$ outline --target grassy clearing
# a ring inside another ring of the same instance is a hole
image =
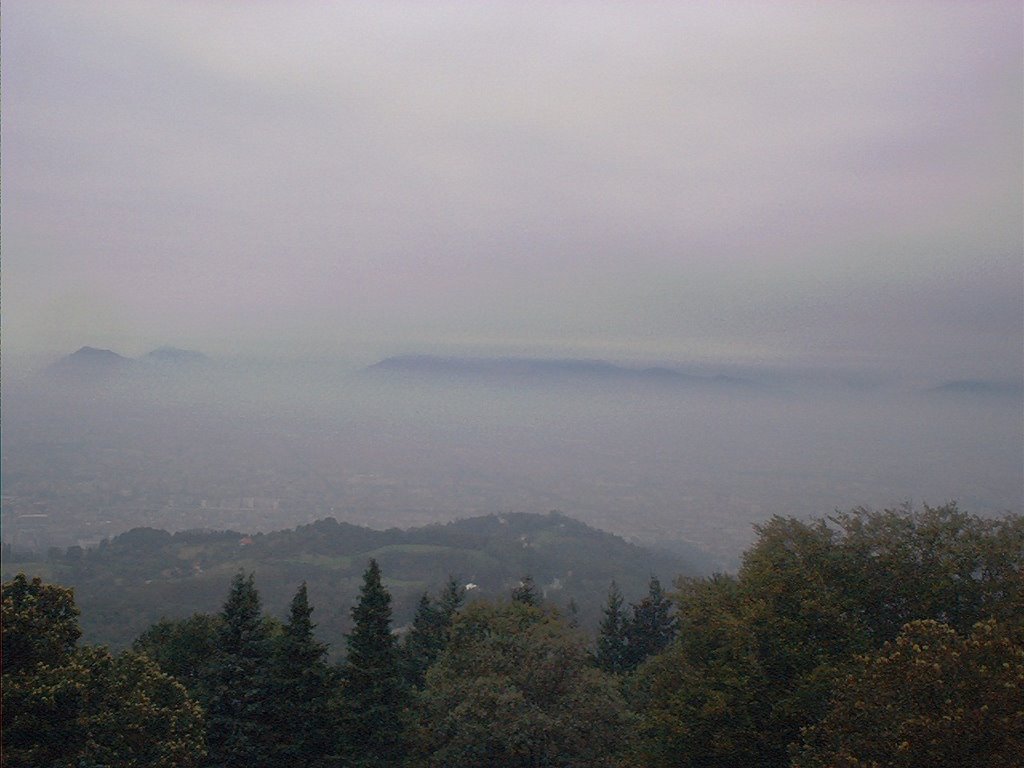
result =
[[[329,570],[347,570],[351,568],[353,559],[349,556],[332,556],[313,554],[302,554],[300,556],[286,560],[283,562],[298,563],[312,566]]]

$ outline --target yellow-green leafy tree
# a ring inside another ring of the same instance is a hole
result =
[[[967,637],[932,619],[907,624],[897,638],[875,653],[860,657],[851,672],[838,685],[830,711],[821,722],[805,729],[802,745],[793,751],[795,768],[957,768],[973,765],[989,768],[1013,768],[1020,766],[1024,750],[1024,646],[994,620],[978,623]]]
[[[114,657],[106,649],[93,647],[76,648],[78,613],[71,590],[20,575],[2,587],[3,655],[3,738],[2,763],[5,768],[65,768],[109,765],[166,768],[199,766],[205,755],[202,712],[181,685],[145,657],[129,651]]]

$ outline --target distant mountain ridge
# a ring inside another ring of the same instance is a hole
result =
[[[385,358],[363,370],[368,374],[395,374],[403,376],[446,377],[494,381],[553,382],[563,381],[620,382],[643,382],[691,386],[729,386],[748,387],[757,385],[748,380],[721,375],[709,376],[691,374],[667,367],[631,367],[598,359],[578,358],[460,357],[448,357],[428,355],[405,355]]]
[[[88,346],[83,346],[75,352],[65,356],[54,363],[46,369],[47,373],[63,378],[78,377],[90,377],[107,376],[124,370],[132,364],[132,360],[108,349],[101,349]]]
[[[78,350],[59,359],[44,370],[44,374],[63,380],[79,380],[83,381],[105,379],[121,373],[138,369],[140,364],[158,365],[194,365],[208,362],[208,358],[201,352],[166,346],[154,350],[138,358],[129,358],[108,349],[102,349],[84,345]]]
[[[967,395],[985,397],[1008,398],[1019,398],[1024,397],[1024,383],[1017,381],[1003,381],[975,380],[955,380],[945,382],[928,390],[931,394],[960,395]]]

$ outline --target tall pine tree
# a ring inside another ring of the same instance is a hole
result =
[[[426,592],[421,596],[410,630],[404,635],[400,648],[400,662],[404,679],[409,686],[422,689],[426,671],[436,658],[443,644],[443,635],[442,616],[439,608]]]
[[[465,598],[465,588],[458,583],[453,577],[449,576],[449,578],[438,602],[444,621],[446,627],[450,627],[454,619],[455,615],[463,605]]]
[[[618,674],[627,671],[629,664],[628,641],[627,637],[628,619],[623,608],[623,597],[616,583],[612,581],[609,589],[606,607],[604,609],[597,642],[596,659],[599,668],[606,672]]]
[[[272,672],[270,707],[273,719],[267,726],[274,732],[273,765],[282,767],[303,765],[309,768],[322,768],[337,764],[333,756],[334,704],[335,675],[325,661],[327,647],[313,636],[314,624],[311,619],[313,608],[309,605],[306,582],[302,582],[292,601],[289,619],[275,645]]]
[[[401,647],[401,664],[404,677],[408,685],[417,688],[423,688],[426,671],[435,661],[447,644],[453,619],[464,599],[464,590],[450,577],[439,599],[433,599],[425,592],[421,598],[411,628],[404,638]]]
[[[635,668],[647,658],[664,650],[674,640],[677,620],[671,614],[672,604],[663,591],[658,579],[652,575],[649,584],[649,593],[638,603],[633,605],[633,615],[626,628],[628,669]]]
[[[345,739],[342,749],[346,759],[346,765],[370,768],[390,766],[400,763],[405,753],[406,691],[401,675],[397,650],[391,631],[391,596],[382,584],[379,565],[372,559],[365,573],[358,603],[352,610],[353,628],[347,639],[347,656],[342,666],[343,702],[343,732]]]
[[[269,624],[262,615],[259,595],[255,587],[253,575],[240,572],[233,579],[228,598],[221,612],[222,623],[219,632],[219,647],[206,672],[207,741],[211,768],[246,768],[270,763],[272,737],[265,724],[272,720],[269,671],[272,659]]]

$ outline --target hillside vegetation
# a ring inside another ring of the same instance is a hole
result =
[[[538,580],[524,574],[501,598],[468,600],[465,588],[455,580],[421,595],[409,628],[397,634],[387,573],[374,557],[363,570],[340,663],[332,664],[313,632],[319,609],[300,582],[283,621],[265,613],[253,573],[239,571],[224,583],[220,611],[154,623],[122,655],[79,643],[78,611],[70,590],[19,574],[3,587],[3,766],[79,765],[384,767],[637,768],[1016,768],[1024,745],[1024,518],[984,519],[947,507],[850,512],[811,522],[777,516],[762,526],[737,575],[678,578],[671,592],[650,577],[646,596],[628,605],[614,582],[598,593],[606,600],[597,634],[585,631],[546,598]],[[395,563],[446,547],[475,552],[466,542],[539,520],[473,520],[462,546],[369,538],[351,547],[397,557]],[[341,561],[354,555],[303,545],[292,553]],[[338,523],[321,523],[286,535],[310,538]],[[572,529],[571,520],[550,516],[551,535]],[[174,536],[135,532],[165,549]]]
[[[524,574],[531,574],[550,603],[568,610],[572,600],[580,625],[596,629],[607,584],[615,578],[628,598],[640,597],[652,573],[668,580],[678,573],[696,573],[681,557],[648,551],[558,513],[492,515],[415,529],[382,531],[327,519],[291,530],[251,535],[232,531],[171,533],[148,528],[132,529],[93,549],[52,550],[44,563],[4,557],[4,578],[20,571],[45,574],[49,579],[72,587],[83,613],[81,623],[84,641],[124,648],[147,627],[161,618],[183,618],[195,612],[215,612],[223,599],[225,584],[241,569],[254,573],[266,606],[273,615],[284,616],[297,583],[307,582],[311,601],[318,606],[318,637],[338,653],[349,624],[348,608],[355,599],[365,565],[371,558],[380,563],[393,599],[397,626],[410,622],[422,592],[442,586],[451,577],[463,585],[472,583],[471,598],[493,598],[505,595]]]

